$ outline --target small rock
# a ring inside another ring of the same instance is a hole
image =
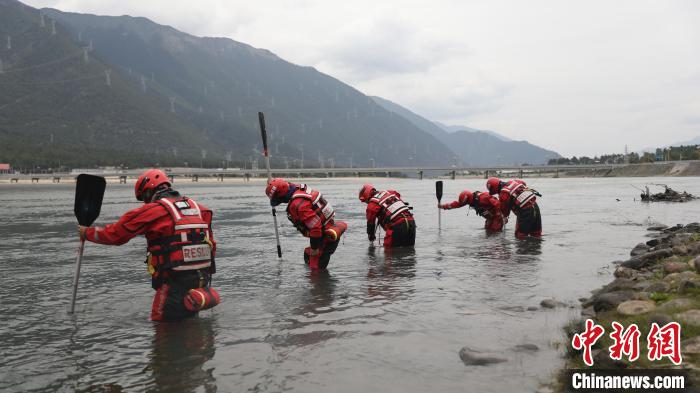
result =
[[[616,308],[622,302],[634,299],[636,293],[632,291],[621,291],[617,292],[603,293],[593,297],[589,304],[583,306],[593,305],[595,312],[605,311]]]
[[[536,311],[540,308],[533,306],[529,306],[528,308],[527,306],[527,311]]]
[[[679,284],[679,292],[684,293],[691,289],[698,288],[700,287],[700,281],[694,280],[681,280]]]
[[[691,260],[691,262],[695,270],[700,272],[700,256],[698,256]]]
[[[651,298],[651,294],[650,292],[642,291],[640,292],[639,292],[635,295],[634,300],[648,300]]]
[[[675,315],[676,318],[681,320],[689,324],[697,326],[700,326],[700,310],[694,309],[692,310],[686,311],[682,313],[678,314]]]
[[[639,243],[631,250],[630,255],[632,257],[640,255],[647,253],[650,249],[650,247],[644,243]]]
[[[539,351],[539,347],[537,345],[529,343],[524,343],[526,344],[520,344],[513,347],[513,350],[517,352],[532,352]]]
[[[669,274],[674,273],[679,273],[688,269],[688,265],[684,263],[679,262],[667,261],[669,262],[665,262],[663,266],[665,273]]]
[[[499,363],[506,362],[508,359],[501,357],[496,354],[482,351],[471,348],[465,346],[460,350],[459,354],[460,358],[465,365],[475,365],[479,366]]]
[[[691,280],[693,281],[700,280],[700,275],[694,272],[690,271],[684,271],[682,272],[669,274],[663,278],[663,281],[669,283],[672,287],[680,284],[680,282],[687,280]]]
[[[594,309],[595,308],[591,306],[586,308],[585,308],[581,311],[581,315],[582,317],[591,318],[595,318],[597,314],[596,313]]]
[[[674,253],[680,255],[684,255],[688,254],[688,248],[684,245],[677,245],[679,246],[674,246],[672,250],[673,250]]]
[[[601,288],[601,292],[612,292],[616,291],[632,289],[637,283],[637,282],[627,278],[617,278],[610,283]]]
[[[548,308],[551,309],[559,307],[563,307],[567,305],[566,304],[561,302],[554,299],[545,299],[541,301],[540,306],[544,308]]]
[[[696,255],[700,254],[700,241],[696,242],[694,242],[689,244],[686,246],[688,250],[688,254],[692,255]]]
[[[638,277],[639,272],[636,270],[629,268],[621,266],[620,266],[615,269],[614,276],[617,278],[624,278],[633,280]]]
[[[687,354],[700,354],[700,336],[698,336],[691,338],[682,340],[683,344],[682,349],[682,353]]]
[[[623,262],[622,266],[635,269],[640,269],[658,260],[658,259],[670,257],[674,252],[669,248],[665,248],[659,250],[651,251],[645,254],[634,257],[624,262]]]
[[[619,304],[617,308],[617,312],[623,315],[628,316],[638,315],[647,313],[653,311],[656,307],[655,302],[651,301],[641,300],[630,300]]]
[[[652,314],[649,318],[649,323],[656,323],[660,326],[663,326],[673,321],[670,316],[669,316],[665,314]]]
[[[680,233],[678,234],[677,234],[671,238],[670,243],[673,246],[677,246],[681,245],[685,243],[690,239],[691,235],[687,233]]]
[[[646,245],[650,247],[654,247],[660,244],[660,239],[656,238],[655,238],[646,242]]]
[[[678,298],[671,300],[660,305],[658,308],[659,311],[665,311],[663,312],[669,311],[673,309],[679,309],[691,307],[695,303],[691,299],[685,298]]]
[[[670,286],[668,283],[659,281],[660,282],[655,282],[647,286],[644,290],[648,292],[655,293],[653,292],[660,293],[665,293],[669,291],[670,290]]]
[[[660,231],[664,230],[668,228],[668,226],[664,225],[655,225],[647,228],[647,231]]]

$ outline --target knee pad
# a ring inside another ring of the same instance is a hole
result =
[[[220,303],[220,295],[214,288],[196,288],[189,290],[184,299],[184,305],[186,309],[192,312],[196,312],[214,307]]]

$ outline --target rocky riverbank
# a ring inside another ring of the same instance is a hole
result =
[[[565,369],[634,369],[681,368],[688,369],[695,386],[699,385],[700,373],[700,222],[670,227],[660,226],[647,228],[649,240],[634,247],[628,260],[615,262],[614,281],[593,292],[591,297],[582,300],[581,318],[571,323],[566,329],[568,339]],[[646,339],[653,322],[661,326],[674,321],[681,324],[681,351],[683,360],[681,365],[676,366],[667,359],[651,362],[646,357],[647,350]],[[626,327],[636,323],[640,331],[640,358],[634,362],[611,360],[608,349],[613,343],[610,335],[613,320]],[[585,332],[585,320],[590,318],[607,330],[593,348],[594,366],[588,367],[583,362],[581,352],[572,349],[571,340],[575,334]],[[545,387],[540,391],[564,391],[566,386],[564,370],[553,386]]]

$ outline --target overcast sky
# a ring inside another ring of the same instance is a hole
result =
[[[271,51],[292,62],[312,66],[355,87],[369,95],[378,95],[400,104],[431,120],[497,131],[513,139],[524,139],[568,156],[623,151],[626,143],[632,151],[700,137],[700,1],[656,0],[509,1],[313,0],[249,1],[229,0],[26,0],[29,5],[86,13],[142,16],[198,36],[223,36]]]

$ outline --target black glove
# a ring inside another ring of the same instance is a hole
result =
[[[369,222],[368,220],[367,225],[367,232],[369,241],[374,241],[376,238],[375,234],[376,232],[376,224],[373,222]]]
[[[310,247],[315,250],[321,248],[323,245],[323,237],[313,237],[311,238],[310,239]]]

